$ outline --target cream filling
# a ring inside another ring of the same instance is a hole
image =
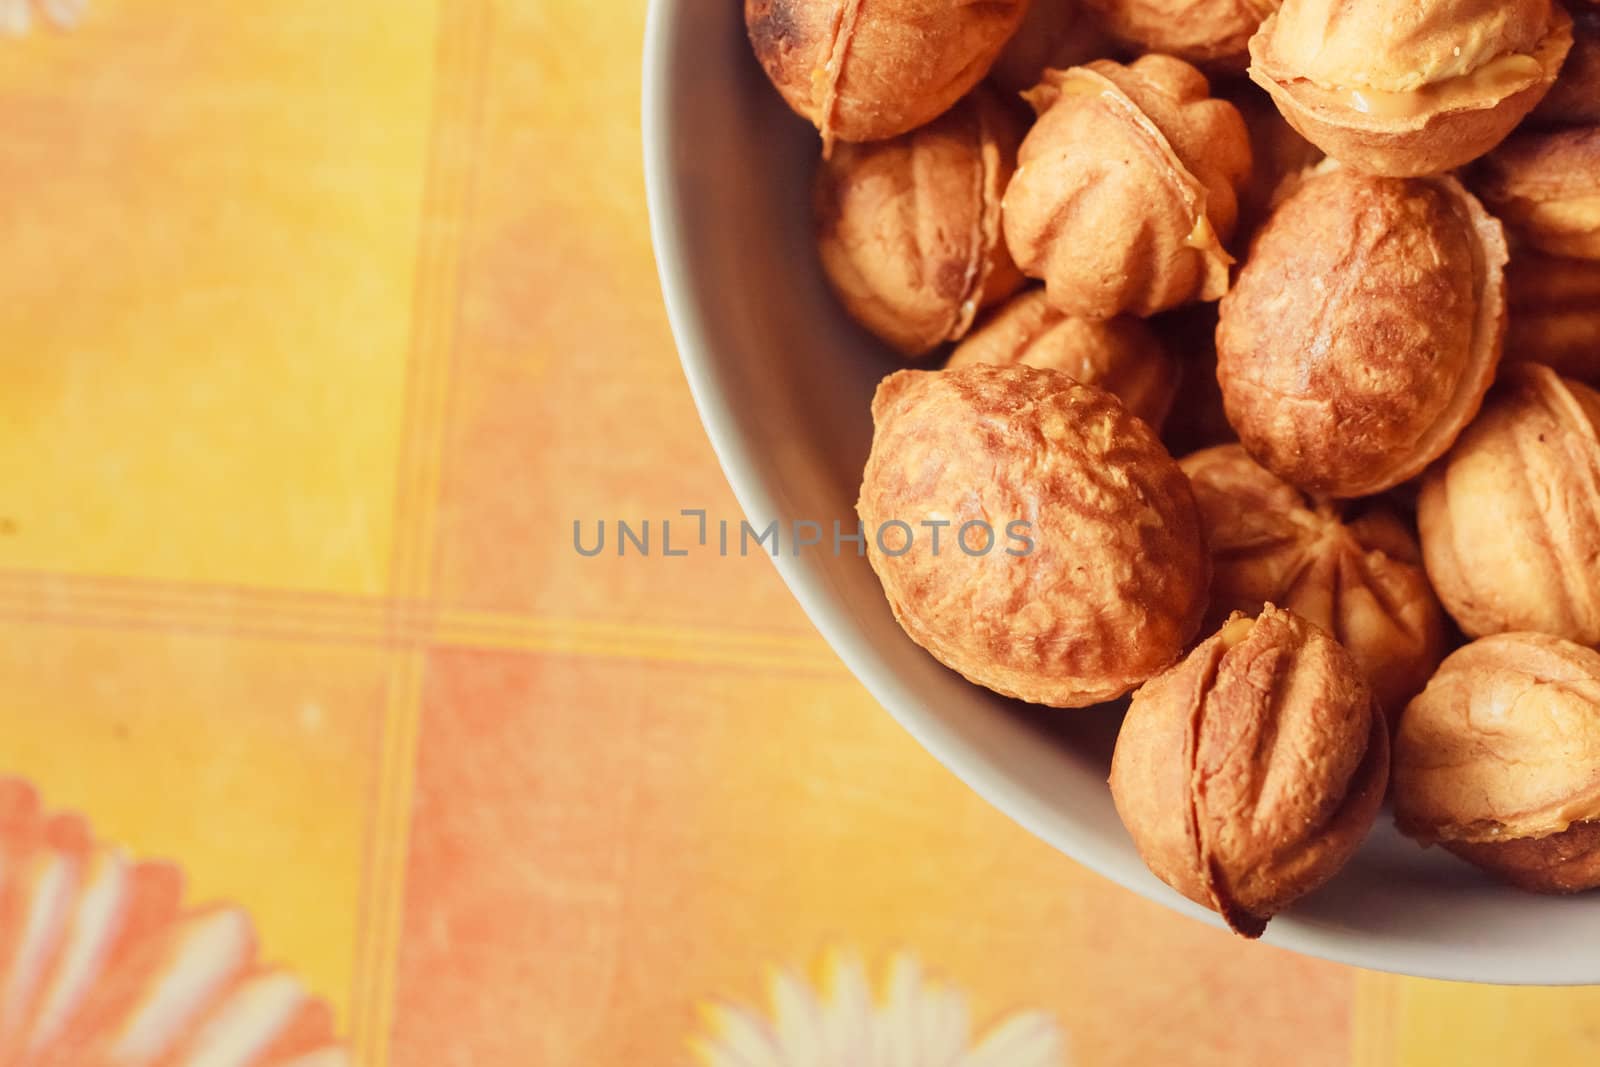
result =
[[[1195,222],[1193,227],[1183,242],[1187,247],[1204,252],[1222,248],[1221,242],[1207,214],[1201,214]],[[1223,249],[1223,255],[1230,264],[1234,261]]]
[[[1246,617],[1240,617],[1231,620],[1224,625],[1218,634],[1221,646],[1225,650],[1232,649],[1244,641],[1252,630],[1256,623],[1257,619]]]
[[[1502,99],[1540,80],[1543,75],[1543,66],[1534,56],[1518,53],[1500,57],[1467,74],[1424,85],[1415,90],[1396,92],[1366,88],[1341,88],[1334,90],[1355,111],[1381,118],[1409,118],[1424,114],[1461,107],[1480,99]]]

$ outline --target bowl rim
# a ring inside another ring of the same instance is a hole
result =
[[[683,221],[677,210],[682,184],[672,160],[674,67],[679,60],[673,31],[682,9],[695,0],[649,0],[642,60],[641,127],[644,175],[651,241],[670,329],[696,410],[739,507],[758,530],[782,513],[754,466],[750,436],[729,413],[730,400],[707,354],[706,309],[688,284]],[[782,580],[827,644],[885,711],[937,761],[986,802],[1066,857],[1139,896],[1225,931],[1221,918],[1158,882],[1130,876],[1126,859],[1052,823],[1039,799],[1014,786],[935,719],[901,681],[852,618],[837,608],[826,588],[793,555],[781,553],[772,559]],[[1511,985],[1583,985],[1600,983],[1600,954],[1586,964],[1583,952],[1484,956],[1465,938],[1452,951],[1437,943],[1416,941],[1401,947],[1370,933],[1301,919],[1291,912],[1275,916],[1261,940],[1284,949],[1349,966],[1423,978]]]

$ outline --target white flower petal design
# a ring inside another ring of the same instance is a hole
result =
[[[32,26],[32,0],[0,0],[0,33],[12,36],[20,36],[28,32]]]
[[[42,989],[32,1028],[26,1040],[30,1050],[36,1050],[58,1036],[64,1024],[91,989],[95,977],[105,964],[122,919],[132,877],[128,860],[120,850],[107,849],[98,853],[91,861],[80,896],[80,905],[60,950],[59,965],[47,989]],[[11,1006],[8,1002],[6,1019],[11,1022]]]
[[[78,25],[87,7],[87,0],[0,0],[0,35],[21,36],[29,32],[36,24],[35,12],[42,16],[44,20],[57,29],[68,30]]]
[[[264,1058],[276,1037],[290,1026],[305,1002],[305,989],[296,977],[280,972],[265,972],[245,981],[214,1011],[211,1018],[195,1034],[185,1060],[192,1067],[245,1067]]]
[[[1051,1018],[1040,1013],[1028,1013],[1014,1017],[990,1034],[983,1043],[961,1061],[961,1067],[1054,1067],[1064,1061],[1065,1045],[1063,1036]]]
[[[0,778],[0,1065],[21,1067],[348,1067],[349,1059],[335,1040],[332,1013],[289,973],[260,964],[253,922],[240,908],[223,905],[187,910],[182,906],[182,876],[172,865],[133,860],[120,848],[96,840],[82,817],[41,812],[36,792],[25,783]]]
[[[832,991],[831,1011],[824,1007],[829,1063],[869,1063],[874,1055],[875,1030],[872,1000],[864,967],[856,957],[833,954],[825,968],[828,986]]]
[[[165,940],[159,951],[150,958],[149,975],[161,975],[163,980],[146,982],[117,1026],[110,1027],[101,1043],[109,1044],[111,1061],[119,1063],[152,1063],[171,1052],[189,1029],[199,1026],[201,1014],[215,1001],[218,992],[233,984],[243,975],[255,951],[254,938],[248,919],[236,910],[223,909],[180,922]]]
[[[978,1067],[1061,1067],[1066,1055],[1064,1037],[1050,1016],[1035,1012],[1016,1015],[994,1028],[976,1048],[971,1047],[967,1000],[959,991],[926,977],[916,958],[901,953],[890,962],[882,1004],[875,1006],[864,968],[857,957],[832,955],[826,964],[820,989],[813,989],[791,971],[777,971],[770,977],[771,1021],[745,1008],[720,1004],[704,1011],[708,1034],[690,1043],[706,1067]]]
[[[771,979],[776,1044],[789,1052],[787,1067],[832,1067],[827,1060],[829,1041],[823,1011],[813,995],[798,976],[788,972],[780,972]]]
[[[724,1058],[718,1062],[734,1067],[786,1067],[779,1051],[772,1040],[771,1033],[759,1018],[744,1009],[730,1005],[713,1005],[705,1010],[706,1023],[719,1035],[720,1052]]]
[[[41,6],[47,18],[59,28],[68,29],[75,27],[80,21],[88,6],[87,0],[41,0]]]

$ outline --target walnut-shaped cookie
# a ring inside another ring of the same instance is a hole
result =
[[[1193,486],[1213,564],[1211,608],[1202,630],[1214,628],[1235,611],[1254,616],[1267,603],[1277,604],[1329,632],[1353,655],[1387,715],[1397,716],[1408,700],[1423,688],[1445,652],[1444,614],[1427,581],[1417,541],[1396,514],[1377,503],[1351,510],[1327,501],[1313,501],[1257,464],[1240,445],[1225,445],[1186,456],[1180,464]]]
[[[1396,733],[1392,781],[1395,818],[1400,830],[1426,844],[1442,843],[1450,851],[1520,887],[1543,892],[1573,892],[1600,886],[1600,652],[1549,635],[1521,632],[1484,637],[1449,655],[1428,687],[1405,710]]]
[[[1051,301],[1067,313],[1096,319],[1126,314],[1145,316],[1197,300],[1216,300],[1227,289],[1231,258],[1223,247],[1236,222],[1238,192],[1250,175],[1249,137],[1234,106],[1210,97],[1206,78],[1192,66],[1169,56],[1147,55],[1127,67],[1105,60],[1062,71],[1050,71],[1028,97],[1040,116],[1019,149],[1019,166],[1005,193],[1004,224],[1008,247],[1025,274],[1044,280]]]
[[[1273,915],[1331,879],[1354,853],[1371,828],[1384,795],[1389,769],[1388,728],[1354,660],[1331,636],[1297,616],[1268,605],[1257,619],[1237,615],[1178,664],[1137,690],[1118,736],[1109,781],[1118,814],[1151,871],[1181,894],[1219,913],[1236,933],[1258,938]]]
[[[1466,634],[1473,637],[1522,630],[1546,632],[1588,645],[1600,644],[1600,406],[1600,393],[1534,363],[1507,366],[1476,420],[1424,480],[1418,508],[1419,531],[1427,571],[1441,602]]]
[[[1600,260],[1600,125],[1549,131],[1524,131],[1514,135],[1473,168],[1472,185],[1487,207],[1519,241],[1549,255]]]
[[[953,350],[945,368],[952,369],[980,363],[998,366],[1024,365],[1063,371],[1083,384],[1096,386],[1117,396],[1131,412],[1159,430],[1174,399],[1180,369],[1144,321],[1128,317],[1105,320],[1085,319],[1068,315],[1053,306],[1039,288],[1013,297]]]
[[[989,80],[1005,93],[1020,95],[1038,84],[1047,69],[1063,69],[1110,56],[1114,47],[1094,19],[1088,16],[1079,0],[1032,0],[1022,23],[1007,43],[990,70]]]
[[[1530,121],[1547,124],[1579,125],[1600,123],[1600,4],[1592,0],[1571,0],[1568,9],[1573,19],[1573,44],[1556,82],[1535,110]]]
[[[1331,156],[1352,167],[1377,174],[1406,177],[1443,173],[1485,154],[1511,132],[1552,87],[1572,42],[1572,23],[1565,11],[1551,0],[1286,0],[1250,41],[1250,77],[1269,92],[1289,122]]]
[[[1255,237],[1248,261],[1220,307],[1218,376],[1230,421],[1256,460],[1297,487],[1320,496],[1357,497],[1375,494],[1413,477],[1444,452],[1476,412],[1498,366],[1505,323],[1504,268],[1508,255],[1501,227],[1454,178],[1398,179],[1364,175],[1343,167],[1326,165],[1301,181]]]
[[[1520,248],[1514,251],[1507,272],[1509,309],[1505,356],[1506,362],[1534,362],[1549,366],[1563,376],[1600,385],[1600,261],[1555,258]]]
[[[1246,65],[1248,42],[1266,17],[1277,8],[1280,0],[1083,0],[1112,36],[1140,51],[1168,54],[1208,67],[1242,72]]]
[[[1008,696],[1059,707],[1083,707],[1122,695],[1175,660],[1195,632],[1205,607],[1208,563],[1188,482],[1148,426],[1108,393],[1053,370],[979,365],[938,372],[902,371],[883,380],[872,403],[875,431],[857,507],[868,540],[867,553],[897,619],[912,639],[966,678]]]
[[[842,145],[819,165],[813,196],[820,259],[831,286],[850,315],[908,359],[919,357],[968,333],[980,309],[1005,299],[1025,281],[1008,256],[1001,232],[1001,196],[1013,170],[1023,130],[1020,117],[991,91],[981,88],[929,125],[885,142]]]
[[[945,0],[745,0],[747,33],[763,69],[794,111],[808,119],[821,133],[826,154],[836,141],[861,142],[891,138],[926,124],[943,113],[982,79],[1025,13],[1028,0],[988,0],[982,3],[951,3]]]

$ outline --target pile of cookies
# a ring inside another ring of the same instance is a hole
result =
[[[820,263],[846,311],[915,369],[889,374],[873,399],[875,433],[858,503],[871,561],[897,618],[915,642],[975,683],[1024,701],[1080,709],[1132,693],[1109,776],[1117,810],[1151,870],[1246,936],[1339,871],[1371,828],[1387,793],[1400,829],[1532,891],[1567,892],[1600,886],[1600,442],[1600,339],[1600,1],[1554,0],[745,0],[750,42],[773,84],[822,134],[814,201]],[[940,529],[1024,528],[1028,551],[969,552],[938,543]]]

